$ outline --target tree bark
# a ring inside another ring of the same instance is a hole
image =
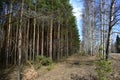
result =
[[[50,22],[50,45],[49,49],[50,47],[49,52],[51,60],[52,58],[52,50],[53,46],[52,43],[53,45],[52,40],[52,36],[53,32],[52,34],[53,30],[53,19],[51,19]]]
[[[26,41],[26,52],[25,50],[26,54],[25,52],[26,58],[26,62],[28,60],[28,56],[29,44],[29,34],[30,22],[30,18],[28,18],[27,21],[27,28]],[[30,11],[30,7],[28,10]]]
[[[43,58],[44,48],[44,20],[43,18],[42,25],[42,35],[41,48],[41,55]]]
[[[18,80],[21,80],[21,75],[20,77],[21,71],[20,73],[21,69],[21,66],[20,68],[21,64],[21,59],[22,51],[21,53],[22,47],[22,28],[21,30],[22,26],[22,23],[23,19],[22,21],[23,13],[24,0],[22,0],[21,5],[20,15],[20,19],[19,26],[20,24],[19,29],[19,33],[18,40],[19,38],[18,43],[18,52],[19,56],[18,60],[19,58],[18,63]]]
[[[39,25],[37,25],[38,29],[37,36],[37,56],[39,56],[39,50],[40,52],[39,47],[40,43],[39,45],[40,38],[39,35],[40,37],[39,33],[40,35],[40,31],[39,28],[40,30]]]
[[[60,18],[59,16],[58,22],[58,26],[57,39],[58,40],[57,47],[58,45],[57,52],[57,59],[59,62],[60,56]]]
[[[69,56],[68,51],[68,29],[69,31],[68,26],[68,18],[66,21],[66,57],[68,57]]]
[[[7,47],[7,58],[6,62],[7,66],[8,64],[10,60],[9,61],[10,48],[10,40],[11,28],[12,25],[11,24],[12,19],[11,21],[12,17],[12,0],[10,0],[10,8],[9,19],[8,23],[9,21],[8,28],[8,34],[7,38],[8,36]]]
[[[113,13],[114,15],[114,4],[115,0],[112,0],[110,7],[110,15],[109,19],[110,17],[109,21],[110,19],[109,23],[109,27],[107,40],[106,49],[106,60],[108,60],[110,47],[110,40],[112,32],[112,26],[113,28],[112,24],[114,16]]]
[[[35,54],[35,45],[36,39],[35,41],[36,35],[36,18],[34,18],[34,23],[33,24],[34,28],[33,39],[33,53],[32,58],[33,56],[33,60],[34,62]],[[35,6],[35,13],[36,11],[36,4]]]

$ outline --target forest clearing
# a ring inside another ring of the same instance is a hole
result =
[[[23,80],[100,80],[98,79],[97,78],[97,74],[95,70],[96,69],[95,62],[96,60],[97,62],[97,57],[95,56],[81,56],[80,54],[76,54],[74,55],[73,55],[66,59],[61,61],[62,62],[54,63],[54,64],[53,68],[50,70],[47,69],[48,66],[44,66],[39,69],[40,70],[35,70],[35,72],[33,68],[30,68],[30,66],[25,69],[29,68],[27,69],[29,70]],[[110,60],[112,60],[112,71],[109,75],[110,80],[120,80],[120,54],[111,54],[110,56]],[[12,69],[12,72],[9,75],[8,79],[7,78],[7,77],[3,79],[1,78],[4,76],[0,77],[0,80],[11,80],[16,80],[17,76],[17,72],[16,71],[14,72],[13,70],[15,69]]]
[[[55,64],[54,68],[50,71],[47,72],[43,74],[44,70],[42,71],[42,69],[39,73],[40,76],[39,77],[37,80],[100,80],[96,78],[97,72],[96,74],[95,68],[96,70],[95,62],[97,59],[97,57],[95,56],[80,56],[80,54],[76,54],[66,59],[66,60],[59,63]],[[110,55],[111,57],[112,62],[113,60],[112,67],[113,71],[111,72],[109,76],[111,79],[112,80],[120,80],[120,54],[112,54]]]

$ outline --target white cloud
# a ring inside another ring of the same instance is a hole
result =
[[[83,5],[82,4],[79,0],[70,0],[70,2],[73,7],[73,13],[77,20],[77,21],[81,20],[82,12]]]
[[[73,14],[76,18],[77,23],[76,21],[77,25],[79,31],[80,39],[82,39],[82,35],[81,37],[82,34],[81,31],[82,33],[81,28],[82,22],[81,24],[82,16],[82,10],[83,6],[81,2],[79,1],[81,0],[70,0],[70,2],[73,7]]]
[[[74,8],[73,11],[74,16],[75,16],[78,21],[81,20],[82,12],[81,8],[79,6],[78,8]]]

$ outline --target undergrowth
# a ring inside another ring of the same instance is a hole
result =
[[[48,68],[46,69],[51,70],[53,67],[53,62],[51,58],[43,56],[37,56],[35,63],[37,64],[36,70],[37,69],[38,69],[42,67],[43,66],[48,66]]]
[[[102,48],[99,49],[99,54],[98,58],[99,60],[95,62],[97,75],[98,80],[109,80],[108,75],[112,70],[112,63],[109,59],[108,61],[104,60],[102,52]]]

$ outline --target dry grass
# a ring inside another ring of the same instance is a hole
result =
[[[74,55],[61,62],[54,64],[54,68],[52,70],[48,71],[47,66],[43,67],[42,67],[38,70],[36,71],[32,65],[28,62],[27,66],[23,66],[22,69],[22,74],[21,72],[22,78],[22,80],[97,80],[96,77],[96,71],[95,73],[96,65],[95,67],[94,63],[97,59],[97,57],[95,56],[80,56],[79,54],[75,54],[77,55]],[[112,66],[113,70],[109,77],[112,79],[110,80],[120,80],[120,54],[111,54],[110,57],[111,61],[112,59],[113,64]],[[8,79],[3,78],[5,79],[0,78],[0,80],[17,80],[17,67],[10,69],[9,72]]]
[[[97,75],[96,70],[95,72],[96,66],[95,67],[94,63],[97,59],[97,57],[95,56],[81,56],[77,54],[78,55],[74,55],[68,58],[64,61],[56,64],[53,70],[49,71],[45,71],[47,70],[45,68],[41,68],[40,70],[40,74],[39,72],[40,75],[39,78],[35,79],[38,80],[97,80],[96,75]],[[113,62],[113,66],[112,64],[113,70],[109,77],[112,79],[110,80],[120,80],[120,55],[118,54],[114,54],[110,55]]]

